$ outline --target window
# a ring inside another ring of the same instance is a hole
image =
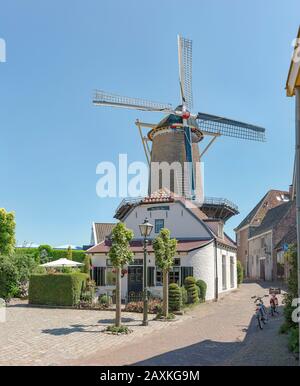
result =
[[[191,276],[193,276],[193,267],[181,267],[181,285],[184,285],[184,281],[186,277]]]
[[[180,267],[176,266],[178,267],[173,267],[169,272],[169,284],[171,283],[175,283],[179,285],[181,284],[181,267]],[[162,286],[163,284],[163,273],[161,269],[157,268],[156,271],[156,286]],[[149,270],[148,272],[148,284],[149,282]],[[149,267],[147,268],[151,268],[153,267]],[[191,267],[187,267],[185,268],[189,268]],[[191,275],[186,275],[189,276]]]
[[[180,258],[175,258],[174,261],[174,266],[180,266]]]
[[[105,273],[106,267],[94,267],[93,270],[93,279],[95,282],[97,287],[98,286],[105,286]]]
[[[159,233],[162,228],[164,228],[164,219],[155,219],[155,233]]]
[[[223,238],[224,236],[224,224],[220,222],[218,224],[218,237]]]
[[[130,261],[130,265],[143,265],[143,259],[134,259],[131,263]]]
[[[222,289],[225,290],[227,289],[227,276],[226,261],[226,257],[224,254],[222,257]]]
[[[154,280],[155,278],[154,273],[155,267],[148,267],[147,280],[148,287],[152,287],[155,286]]]
[[[175,283],[179,285],[180,285],[180,268],[178,267],[174,267],[172,268],[174,269],[170,270],[169,275],[169,283]]]
[[[106,270],[106,285],[111,286],[115,286],[116,284],[116,274],[114,268],[110,267],[109,266]]]
[[[161,270],[157,268],[156,271],[156,286],[162,286],[163,284],[163,275]]]

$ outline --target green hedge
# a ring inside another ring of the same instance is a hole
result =
[[[67,250],[60,250],[52,249],[51,252],[51,256],[49,257],[49,261],[57,260],[58,259],[63,258],[67,258]],[[72,250],[72,260],[75,261],[82,263],[84,261],[85,255],[85,251],[79,250]],[[22,254],[26,253],[27,254],[31,254],[35,256],[39,253],[37,248],[16,248],[15,251],[16,254]]]
[[[60,306],[75,306],[80,300],[80,296],[88,275],[81,273],[76,273],[66,274],[61,273],[57,274],[31,275],[29,283],[29,304]]]

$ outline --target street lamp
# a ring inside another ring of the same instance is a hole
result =
[[[153,224],[149,223],[147,217],[144,221],[144,223],[139,225],[141,235],[144,239],[143,247],[144,251],[143,272],[143,303],[144,301],[143,308],[143,321],[142,325],[147,327],[148,323],[148,299],[147,278],[147,241],[148,243],[147,237],[149,237],[153,228]]]

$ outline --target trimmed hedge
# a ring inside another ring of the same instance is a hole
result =
[[[49,256],[49,261],[57,260],[58,259],[63,258],[67,258],[68,251],[67,250],[59,250],[53,249],[51,252],[51,256]],[[79,250],[72,250],[72,260],[78,262],[82,263],[84,261],[85,255],[85,251]],[[17,255],[22,254],[31,254],[35,256],[36,256],[38,252],[38,248],[17,248],[16,247],[15,252]]]
[[[169,311],[180,311],[180,310],[182,307],[182,293],[180,287],[175,283],[171,283],[169,286]]]
[[[198,288],[196,284],[196,280],[194,277],[190,276],[189,276],[187,277],[186,277],[184,282],[186,290],[187,290],[188,298],[188,303],[199,303]]]
[[[31,275],[29,283],[29,304],[60,306],[74,306],[78,304],[80,300],[80,296],[88,276],[83,273],[74,273],[68,274],[61,273],[57,274]]]
[[[206,297],[207,285],[204,281],[199,279],[198,281],[197,279],[196,285],[198,286],[199,290],[199,297],[201,302],[205,302]]]

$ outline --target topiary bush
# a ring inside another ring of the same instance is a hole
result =
[[[197,303],[199,302],[198,289],[196,284],[196,280],[194,277],[190,276],[189,276],[185,278],[185,282],[184,282],[188,297],[188,303],[191,304]]]
[[[180,311],[180,310],[182,307],[182,293],[180,287],[175,283],[171,283],[169,286],[169,311]]]
[[[207,285],[203,280],[199,279],[200,280],[197,280],[196,284],[199,289],[199,298],[201,302],[205,302],[206,297]]]
[[[237,261],[237,284],[239,285],[243,282],[244,274],[242,265],[240,261],[238,259]]]
[[[29,282],[29,304],[59,306],[74,306],[79,304],[82,291],[85,286],[85,283],[87,279],[87,275],[82,273],[76,273],[68,274],[61,273],[57,274],[31,275]]]

